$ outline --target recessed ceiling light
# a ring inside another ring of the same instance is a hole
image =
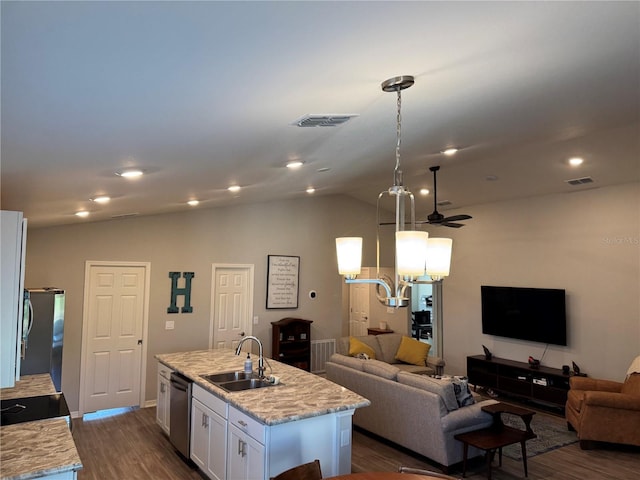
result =
[[[332,170],[328,167],[322,167],[317,169],[317,172],[322,173]]]
[[[287,168],[294,169],[300,168],[304,163],[304,162],[298,160],[294,160],[287,163],[286,166]]]
[[[429,189],[425,188],[421,188],[423,189],[420,189],[420,194],[424,196],[428,195],[430,193]]]
[[[96,203],[103,204],[104,204],[108,203],[111,199],[110,197],[105,195],[100,195],[102,196],[97,196],[90,199],[92,201]]]
[[[125,178],[136,178],[141,176],[145,173],[142,170],[138,169],[127,169],[115,173],[118,175]]]
[[[228,187],[228,191],[232,192],[236,192],[240,191],[241,187],[238,185],[233,185]]]
[[[582,164],[584,160],[581,158],[577,157],[573,157],[568,160],[568,163],[572,166],[578,166]]]
[[[452,147],[450,148],[448,148],[441,152],[445,155],[450,156],[451,156],[458,152],[458,148]]]
[[[195,199],[192,199],[187,202],[188,205],[192,206],[196,206],[200,203],[199,200]]]
[[[306,189],[306,193],[311,194],[313,194],[315,192],[315,188],[311,187],[309,187]]]
[[[79,211],[74,214],[77,216],[83,218],[85,218],[89,216],[90,212],[86,211]]]

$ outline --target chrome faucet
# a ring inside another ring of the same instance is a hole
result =
[[[265,368],[264,369],[263,346],[261,342],[257,337],[253,336],[244,336],[240,341],[236,349],[236,355],[240,355],[243,343],[247,340],[253,340],[258,344],[259,348],[258,373],[259,377],[263,379]]]

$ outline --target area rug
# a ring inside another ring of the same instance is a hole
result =
[[[566,420],[552,417],[544,414],[538,413],[532,417],[531,427],[537,437],[526,442],[526,450],[528,458],[568,445],[572,444],[578,441],[576,433],[567,429]],[[522,459],[520,444],[514,444],[503,448],[503,454],[511,459],[518,460]],[[502,414],[504,424],[515,428],[524,429],[524,423],[519,417]]]

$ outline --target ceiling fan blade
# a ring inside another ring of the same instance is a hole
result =
[[[459,228],[465,226],[464,224],[456,223],[454,223],[445,221],[439,224],[441,225],[453,228]]]
[[[452,221],[459,221],[471,219],[473,218],[469,215],[463,214],[459,214],[461,215],[455,215],[448,217],[446,217],[443,221],[447,222]]]

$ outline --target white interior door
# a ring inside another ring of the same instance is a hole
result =
[[[370,314],[369,310],[370,290],[370,284],[360,284],[357,283],[349,285],[349,297],[350,301],[349,316],[349,335],[356,336],[360,336],[367,335],[367,329],[369,326],[369,318]],[[364,267],[361,274],[364,278],[368,278],[368,273]]]
[[[242,336],[251,334],[252,326],[254,265],[226,265],[214,264],[212,270],[212,309],[210,348],[236,348]]]
[[[142,405],[141,385],[144,380],[143,369],[143,356],[148,306],[147,296],[149,267],[144,264],[102,264],[95,262],[87,262],[85,285],[85,298],[83,328],[83,360],[81,368],[81,390],[80,407],[81,413],[113,408]]]

